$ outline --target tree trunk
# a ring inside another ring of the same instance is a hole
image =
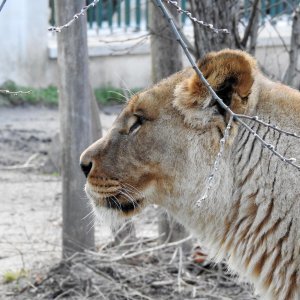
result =
[[[194,36],[196,52],[196,58],[198,59],[211,51],[217,51],[226,48],[238,48],[237,44],[239,39],[236,37],[237,31],[237,21],[239,10],[239,0],[217,0],[213,1],[209,0],[190,0],[192,15],[199,20],[212,24],[216,28],[225,28],[229,30],[230,34],[220,33],[215,33],[211,30],[193,22],[194,30]]]
[[[293,16],[293,20],[291,38],[289,57],[289,65],[283,79],[284,83],[285,83],[298,89],[299,89],[300,85],[300,79],[298,65],[298,59],[300,52],[300,5],[298,5],[294,12]]]
[[[252,4],[252,5],[248,22],[247,26],[246,26],[243,38],[240,42],[239,44],[239,48],[247,50],[251,55],[255,55],[257,41],[259,25],[259,21],[261,2],[260,0],[254,0]],[[247,47],[247,43],[248,45],[249,43],[248,48]]]
[[[183,66],[182,61],[182,51],[179,44],[174,37],[174,36],[169,27],[169,23],[164,19],[160,10],[150,1],[150,24],[149,28],[151,33],[151,50],[152,72],[152,79],[153,83],[157,83],[161,80],[182,69]],[[174,8],[169,6],[171,12],[178,21],[178,14]]]
[[[79,252],[88,249],[94,248],[94,233],[93,226],[88,218],[84,218],[90,211],[83,189],[85,179],[79,167],[79,158],[82,151],[95,140],[100,137],[101,131],[98,111],[90,84],[89,80],[88,57],[86,16],[80,16],[73,25],[57,34],[58,47],[59,89],[60,131],[62,150],[62,186],[63,208],[63,257],[70,256],[75,252]],[[59,26],[68,22],[85,4],[85,0],[55,0],[56,22]]]
[[[151,44],[152,75],[153,84],[161,80],[182,69],[182,51],[179,44],[173,36],[169,24],[163,16],[160,10],[150,1],[150,20]],[[183,226],[177,223],[171,216],[164,212],[160,212],[159,219],[159,225],[160,243],[176,241],[184,238],[187,234]],[[169,6],[170,11],[178,22],[178,15],[177,11]]]

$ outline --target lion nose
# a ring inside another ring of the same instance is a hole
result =
[[[91,147],[89,147],[81,154],[80,159],[80,166],[86,178],[89,174],[93,166],[93,158],[92,153],[89,148]]]
[[[87,164],[85,164],[81,162],[80,165],[81,168],[86,177],[88,177],[88,175],[90,172],[92,168],[92,164],[93,166],[92,162],[90,162]]]

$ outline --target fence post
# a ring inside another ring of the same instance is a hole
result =
[[[262,24],[265,24],[266,12],[266,0],[261,0],[261,12]]]
[[[49,2],[49,6],[51,11],[50,22],[49,22],[51,26],[55,26],[55,15],[54,4],[54,0],[50,0]]]
[[[136,0],[136,9],[135,7],[136,15],[136,31],[140,31],[141,15],[141,2],[140,0]]]
[[[118,0],[117,3],[117,20],[118,26],[120,29],[121,25],[121,0]]]
[[[146,26],[146,30],[149,30],[149,1],[146,0],[146,7],[145,12]]]
[[[102,24],[103,18],[102,13],[103,15],[103,5],[102,1],[99,1],[96,7],[97,7],[96,16],[97,22],[97,26],[98,24],[97,28],[102,28]]]
[[[89,9],[87,12],[87,20],[90,28],[92,28],[94,20],[94,9]],[[88,0],[87,3],[88,4],[89,4],[94,0]]]
[[[130,0],[125,0],[125,21],[126,31],[127,29],[130,25]]]
[[[282,1],[278,2],[277,3],[277,14],[282,14],[283,13],[285,8],[284,5],[285,3]]]
[[[112,33],[113,27],[112,19],[113,15],[113,5],[112,0],[108,0],[108,4],[106,5],[108,5],[107,9],[108,19],[108,24],[111,31]]]
[[[250,5],[249,0],[244,0],[244,17],[247,19],[249,19],[250,7]]]
[[[270,14],[271,18],[272,18],[276,16],[277,7],[277,3],[275,2],[278,0],[270,0]]]
[[[182,13],[184,14],[181,14],[181,20],[183,26],[185,23],[186,18],[186,14]],[[186,0],[182,0],[181,2],[181,6],[183,10],[186,10]]]

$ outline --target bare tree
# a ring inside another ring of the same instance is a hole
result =
[[[71,26],[58,34],[58,58],[59,74],[60,78],[59,83],[60,132],[62,148],[62,160],[63,228],[63,257],[68,256],[75,252],[94,247],[94,230],[89,218],[83,218],[91,212],[83,192],[83,188],[85,180],[79,169],[79,157],[82,151],[94,140],[100,137],[101,131],[98,110],[89,81],[86,16],[77,19],[77,26]],[[85,0],[55,0],[56,20],[57,24],[66,24],[85,4]]]
[[[284,83],[288,84],[298,89],[300,88],[300,79],[298,65],[298,59],[300,52],[300,5],[298,5],[293,14],[293,22],[292,26],[291,39],[289,55],[289,65],[287,69],[283,79]]]
[[[237,21],[237,17],[239,9],[239,0],[230,0],[226,1],[218,0],[214,1],[208,0],[204,0],[200,1],[196,0],[190,0],[192,14],[199,20],[202,20],[206,22],[211,23],[217,28],[227,28],[230,34],[218,34],[210,30],[206,30],[202,27],[194,23],[194,36],[197,59],[201,57],[205,54],[211,51],[216,51],[225,48],[237,48],[236,43],[233,32],[236,32]]]
[[[247,26],[245,28],[244,34],[242,40],[240,37],[237,30],[235,33],[236,39],[238,44],[238,48],[242,49],[247,50],[250,54],[255,55],[257,39],[258,35],[259,23],[261,0],[253,0],[251,4],[252,4],[250,11],[250,14]],[[249,44],[247,48],[247,43]]]
[[[151,42],[152,77],[153,84],[161,80],[182,69],[183,66],[182,61],[182,51],[179,44],[173,36],[167,20],[162,15],[158,8],[151,2],[150,11],[150,20]],[[188,236],[183,226],[175,221],[172,217],[165,212],[161,212],[159,216],[159,225],[160,243],[180,240],[186,236]],[[171,12],[177,21],[179,20],[178,15],[175,8],[171,8]]]
[[[150,8],[150,20],[151,42],[151,50],[152,72],[152,79],[153,83],[157,83],[162,79],[167,77],[176,72],[182,69],[182,52],[179,45],[175,38],[171,34],[168,23],[162,16],[161,12],[157,8],[151,1]],[[172,12],[178,22],[178,15],[173,7]]]
[[[190,0],[192,14],[196,19],[212,24],[216,28],[226,28],[229,34],[222,34],[218,33],[213,30],[206,30],[198,24],[194,22],[194,32],[195,50],[196,58],[200,58],[210,51],[216,51],[227,48],[248,50],[250,53],[254,54],[255,50],[259,20],[259,8],[260,0],[253,0],[249,9],[249,15],[248,22],[244,29],[244,33],[241,38],[238,27],[241,17],[241,12],[248,8],[246,8],[241,6],[241,1],[237,0],[230,0],[226,1],[220,0],[213,1],[207,0]]]

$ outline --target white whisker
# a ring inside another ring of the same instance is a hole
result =
[[[115,196],[111,196],[115,199],[112,199],[113,201],[117,206],[120,211],[122,211],[122,208],[118,200]]]
[[[82,221],[86,219],[92,215],[94,216],[94,211],[92,208],[91,211],[85,216],[80,220]]]
[[[91,222],[89,222],[87,226],[89,227],[90,225],[90,227],[87,232],[88,234],[94,227],[95,229],[95,215],[93,219]]]
[[[122,99],[123,97],[122,102],[126,103],[128,101],[128,97],[121,93],[114,91],[109,91],[110,93],[115,94],[122,97]],[[124,100],[126,101],[123,101]]]
[[[139,205],[135,199],[125,192],[124,193],[124,189],[119,192],[124,195],[131,203],[132,201],[133,206],[135,207],[139,207]]]
[[[133,186],[127,183],[121,183],[121,186],[131,191],[136,194],[141,198],[146,198],[144,194],[136,188]]]

